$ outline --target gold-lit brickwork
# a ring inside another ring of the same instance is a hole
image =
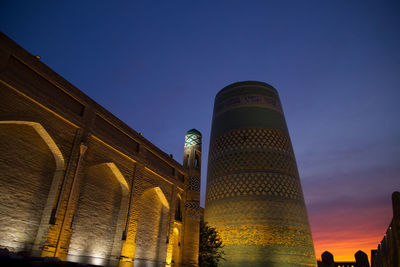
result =
[[[198,266],[200,206],[201,133],[194,129],[187,132],[184,155],[190,154],[190,164],[183,166],[136,131],[128,126],[18,45],[0,32],[0,115],[0,204],[0,247],[21,255],[32,257],[51,257],[92,266],[184,266]]]
[[[281,223],[289,225],[308,225],[307,220],[307,216],[303,201],[282,201],[286,199],[267,196],[247,196],[245,197],[236,197],[230,202],[226,199],[209,202],[205,211],[205,215],[208,219],[208,222],[213,225],[225,225],[235,223],[252,223],[256,222],[261,223]]]
[[[217,230],[220,234],[225,245],[252,245],[271,246],[275,245],[291,247],[292,246],[300,247],[312,241],[309,229],[302,227],[282,225],[250,224],[245,225],[236,225],[218,226]]]
[[[210,201],[229,197],[242,196],[264,195],[277,196],[291,199],[302,200],[301,187],[299,179],[295,177],[279,173],[253,172],[255,173],[250,173],[232,174],[218,177],[210,181],[208,185],[207,198]]]
[[[244,245],[230,245],[224,247],[224,253],[230,255],[230,262],[225,266],[234,267],[281,267],[294,267],[292,266],[300,267],[314,267],[316,266],[313,249],[308,246],[300,247],[288,247],[276,245],[272,246]],[[223,261],[224,264],[227,261]]]

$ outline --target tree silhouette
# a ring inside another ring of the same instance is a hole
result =
[[[224,247],[216,229],[210,226],[201,220],[200,225],[200,230],[199,253],[199,267],[217,267],[220,260],[224,260],[223,256],[224,254],[222,248]]]

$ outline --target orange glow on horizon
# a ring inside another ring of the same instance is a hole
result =
[[[344,225],[339,228],[338,226],[334,227],[331,225],[315,225],[312,229],[316,258],[320,261],[322,252],[328,251],[333,254],[335,261],[355,261],[354,255],[359,249],[368,255],[369,260],[371,260],[371,250],[377,248],[379,243],[382,239],[386,231],[386,227],[376,229],[373,225],[362,225],[360,224],[358,228],[350,225]]]
[[[367,238],[362,239],[358,238],[356,239],[342,240],[333,242],[328,240],[314,240],[315,250],[317,259],[319,260],[321,259],[321,255],[324,251],[328,251],[334,255],[335,261],[355,261],[354,254],[359,250],[361,250],[367,254],[370,261],[371,249],[376,249],[378,243],[374,237],[373,239]]]
[[[336,206],[332,205],[328,208],[311,210],[309,217],[312,233],[316,257],[319,261],[323,252],[328,251],[333,254],[335,261],[355,261],[354,254],[360,250],[364,252],[368,255],[369,261],[371,260],[371,250],[377,249],[378,245],[383,238],[392,219],[392,211],[389,200],[388,203],[382,203],[374,202],[356,207],[341,205]]]

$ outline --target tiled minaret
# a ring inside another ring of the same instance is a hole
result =
[[[266,83],[249,81],[231,84],[220,91],[215,99],[209,154],[206,198],[204,220],[217,229],[223,241],[226,260],[221,262],[221,266],[240,267],[274,266],[278,267],[293,266],[316,266],[316,261],[311,233],[300,181],[293,150],[277,90]]]
[[[183,262],[186,266],[198,266],[199,237],[200,221],[200,181],[201,159],[201,144],[202,137],[200,132],[195,129],[187,131],[185,138],[184,155],[184,167],[188,169],[188,176],[185,182],[186,191],[185,212],[184,223],[185,227],[184,232],[184,239]]]

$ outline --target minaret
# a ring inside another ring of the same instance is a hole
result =
[[[264,82],[247,81],[231,84],[220,91],[215,98],[210,144],[204,220],[217,229],[224,245],[225,261],[221,261],[221,266],[238,267],[316,267],[316,261],[308,218],[295,158],[280,100],[277,90]]]
[[[200,132],[195,129],[187,131],[185,139],[183,166],[187,169],[188,176],[185,180],[186,193],[185,204],[184,228],[183,261],[184,266],[198,266],[199,236],[200,212],[200,181],[201,159],[201,141],[202,137]]]

